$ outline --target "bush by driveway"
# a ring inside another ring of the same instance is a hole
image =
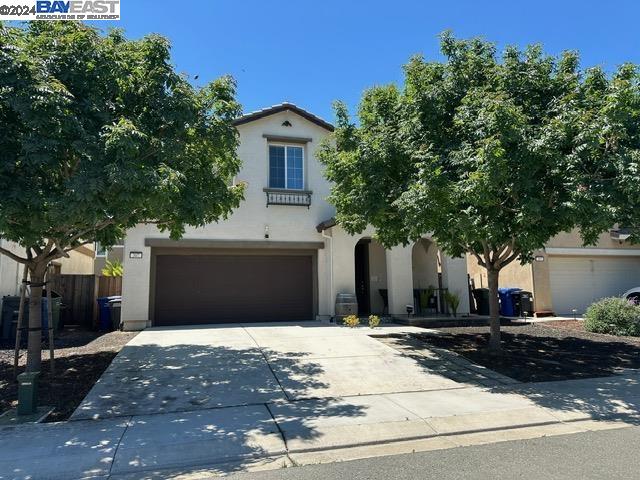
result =
[[[602,299],[590,306],[587,310],[584,316],[585,329],[590,332],[614,335],[631,336],[640,336],[640,306],[622,298],[612,297]]]

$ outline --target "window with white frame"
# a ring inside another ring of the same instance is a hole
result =
[[[99,242],[95,242],[95,251],[96,257],[104,257],[104,258],[108,257],[108,249]],[[111,248],[112,249],[119,248],[123,248],[124,247],[124,243],[123,239],[118,239]]]
[[[107,249],[99,242],[95,242],[95,247],[96,257],[106,257],[107,253]]]
[[[304,152],[302,146],[282,145],[272,145],[269,145],[269,187],[286,189],[301,190],[304,188]]]

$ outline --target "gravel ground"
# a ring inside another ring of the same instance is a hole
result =
[[[582,326],[573,321],[562,321],[518,326],[501,327],[503,354],[499,356],[490,355],[487,350],[489,335],[489,327],[465,327],[436,329],[436,333],[419,334],[414,336],[426,343],[457,352],[472,361],[515,379],[526,382],[548,381],[609,376],[620,372],[626,368],[640,368],[640,339],[633,337],[619,337],[585,332]]]
[[[51,376],[49,372],[49,348],[43,343],[42,364],[42,372],[39,385],[39,404],[54,406],[55,410],[46,421],[58,421],[67,419],[79,404],[116,355],[129,340],[136,336],[138,332],[114,332],[104,333],[77,329],[67,328],[59,333],[55,341],[55,375]],[[0,347],[0,413],[16,405],[17,393],[17,384],[13,372],[13,359],[14,351],[11,346],[5,345]],[[26,351],[22,349],[19,364],[22,372],[26,361]]]

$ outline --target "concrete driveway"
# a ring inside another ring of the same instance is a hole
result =
[[[268,404],[284,405],[294,401],[368,395],[458,389],[468,385],[444,375],[455,370],[452,366],[435,372],[418,359],[411,358],[370,336],[412,331],[413,327],[391,326],[374,330],[367,328],[351,329],[313,322],[306,324],[256,324],[171,328],[151,328],[142,332],[125,346],[73,415],[73,419],[101,418],[179,412],[216,408]],[[506,377],[487,371],[495,383],[511,383]],[[440,360],[440,366],[446,367],[446,361]]]
[[[353,330],[312,322],[294,325],[272,324],[150,329],[142,332],[123,349],[68,422],[0,430],[0,478],[176,478],[199,467],[207,468],[203,479],[215,474],[446,448],[462,445],[572,433],[621,425],[617,422],[597,422],[593,419],[640,419],[640,376],[635,373],[615,378],[522,385],[446,351],[409,348],[408,342],[395,342],[388,336],[418,330],[412,327],[387,326],[373,331],[365,327]],[[378,340],[371,335],[387,335]],[[55,456],[55,469],[49,462]],[[33,448],[22,448],[27,441]]]

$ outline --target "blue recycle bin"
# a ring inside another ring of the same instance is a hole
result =
[[[97,301],[99,309],[98,324],[99,330],[104,331],[108,331],[112,330],[110,302],[114,300],[120,300],[122,296],[109,296],[107,297],[98,297]]]
[[[521,288],[507,287],[505,288],[499,288],[498,291],[500,302],[500,314],[507,316],[516,316],[515,310],[515,306],[513,298],[513,294],[517,292],[521,291]]]

